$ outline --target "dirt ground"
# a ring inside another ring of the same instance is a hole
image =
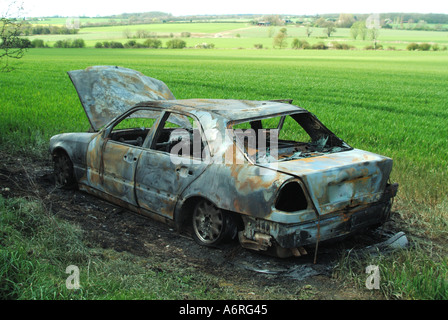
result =
[[[214,249],[200,246],[188,236],[180,234],[168,226],[145,217],[138,215],[78,190],[62,190],[55,187],[52,173],[53,169],[51,161],[16,157],[0,153],[0,193],[5,197],[35,197],[43,200],[46,206],[58,217],[74,223],[81,227],[87,241],[97,247],[106,248],[141,256],[155,255],[165,261],[175,258],[182,260],[187,265],[223,278],[223,282],[245,280],[265,287],[279,285],[286,286],[299,283],[303,288],[313,288],[312,299],[372,299],[381,298],[379,294],[365,289],[357,289],[352,286],[337,281],[332,275],[334,268],[338,262],[338,255],[345,250],[356,250],[383,241],[396,232],[393,227],[393,222],[388,222],[381,231],[352,237],[336,244],[319,244],[316,262],[314,248],[307,248],[308,255],[297,258],[280,259],[241,248],[237,242],[220,249]]]

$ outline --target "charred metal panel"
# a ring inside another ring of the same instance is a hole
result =
[[[107,140],[104,148],[103,146],[102,161],[103,163],[101,175],[102,185],[104,192],[123,200],[131,204],[136,205],[137,203],[134,190],[134,180],[138,161],[142,152],[142,148],[134,147],[109,140]]]
[[[173,101],[159,101],[158,103],[160,107],[168,108],[168,107],[181,112],[186,112],[207,114],[212,117],[224,119],[227,121],[240,121],[245,119],[262,118],[268,116],[274,116],[278,114],[298,112],[309,112],[304,109],[297,106],[285,103],[270,101],[256,101],[244,100],[222,99],[188,99],[184,100],[180,99]]]
[[[127,202],[133,205],[137,204],[135,196],[134,187],[135,181],[134,181],[137,164],[142,152],[142,148],[116,142],[109,139],[104,139],[100,133],[89,145],[86,156],[86,176],[80,179],[79,183],[87,185],[109,195]]]
[[[113,119],[129,109],[137,103],[150,100],[172,100],[176,98],[162,81],[148,77],[137,71],[120,67],[112,66],[95,66],[81,70],[69,71],[68,74],[76,89],[79,97],[92,127],[96,132],[98,130]]]
[[[392,168],[392,160],[386,157],[381,156],[365,151],[354,149],[354,150],[330,154],[312,158],[307,158],[271,164],[267,166],[289,174],[299,176],[304,182],[319,214],[327,214],[341,209],[345,207],[354,207],[359,205],[377,202],[383,194]]]
[[[185,188],[198,178],[206,168],[208,164],[198,161],[194,163],[187,162],[177,164],[171,160],[173,156],[168,153],[148,149],[143,152],[138,167],[135,179],[136,185],[135,190],[140,207],[160,214],[171,219],[173,219],[175,205],[180,196]],[[202,179],[202,188],[206,188],[206,185]]]
[[[382,224],[388,220],[390,215],[391,205],[390,199],[395,195],[396,190],[396,186],[389,186],[383,197],[379,202],[339,211],[317,218],[306,219],[300,223],[295,223],[291,221],[284,223],[247,216],[245,218],[245,229],[242,234],[248,239],[255,240],[255,235],[270,235],[282,248],[296,248],[309,245],[314,245],[318,242],[330,240],[337,240],[370,227],[376,227]],[[261,247],[260,250],[265,250]]]
[[[201,176],[198,180],[194,181],[185,191],[182,195],[183,200],[193,196],[200,196],[210,200],[217,206],[226,210],[262,218],[269,218],[272,208],[274,204],[277,191],[281,184],[290,177],[280,173],[267,169],[249,165],[244,166],[238,165],[212,164]],[[289,219],[285,216],[284,219]]]
[[[89,143],[93,140],[92,139],[98,134],[94,133],[65,133],[54,136],[50,139],[50,154],[54,155],[58,150],[60,150],[67,153],[73,164],[74,168],[74,172],[76,180],[79,181],[86,173],[86,154]]]

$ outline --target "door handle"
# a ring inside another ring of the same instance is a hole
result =
[[[137,161],[137,157],[136,157],[132,154],[128,154],[130,155],[124,155],[123,160],[124,158],[124,161],[132,163],[130,162],[133,162]]]

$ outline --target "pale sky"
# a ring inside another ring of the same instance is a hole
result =
[[[189,15],[222,14],[291,14],[296,15],[307,14],[311,15],[329,13],[381,13],[385,12],[430,13],[448,13],[448,1],[432,0],[419,1],[401,0],[397,1],[385,0],[331,1],[295,0],[291,1],[281,0],[226,0],[222,1],[204,0],[123,0],[119,1],[109,0],[20,0],[16,2],[23,2],[24,12],[23,16],[31,17],[36,16],[51,16],[55,15],[72,17],[83,16],[96,17],[124,13],[129,13],[155,11],[160,11],[173,14],[174,16]],[[12,0],[0,0],[0,11],[4,11],[5,4]]]

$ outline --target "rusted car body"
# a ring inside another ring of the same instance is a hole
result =
[[[202,245],[215,246],[229,239],[238,238],[243,247],[273,253],[281,257],[304,254],[306,246],[314,246],[320,241],[337,240],[354,233],[383,224],[390,216],[392,200],[399,186],[389,183],[393,159],[372,153],[352,148],[326,128],[313,114],[287,101],[259,101],[199,99],[177,100],[164,83],[133,70],[118,67],[98,66],[68,72],[91,124],[91,132],[61,134],[51,138],[50,151],[54,159],[56,179],[61,186],[76,185],[81,189],[132,210],[190,232],[195,240]]]

